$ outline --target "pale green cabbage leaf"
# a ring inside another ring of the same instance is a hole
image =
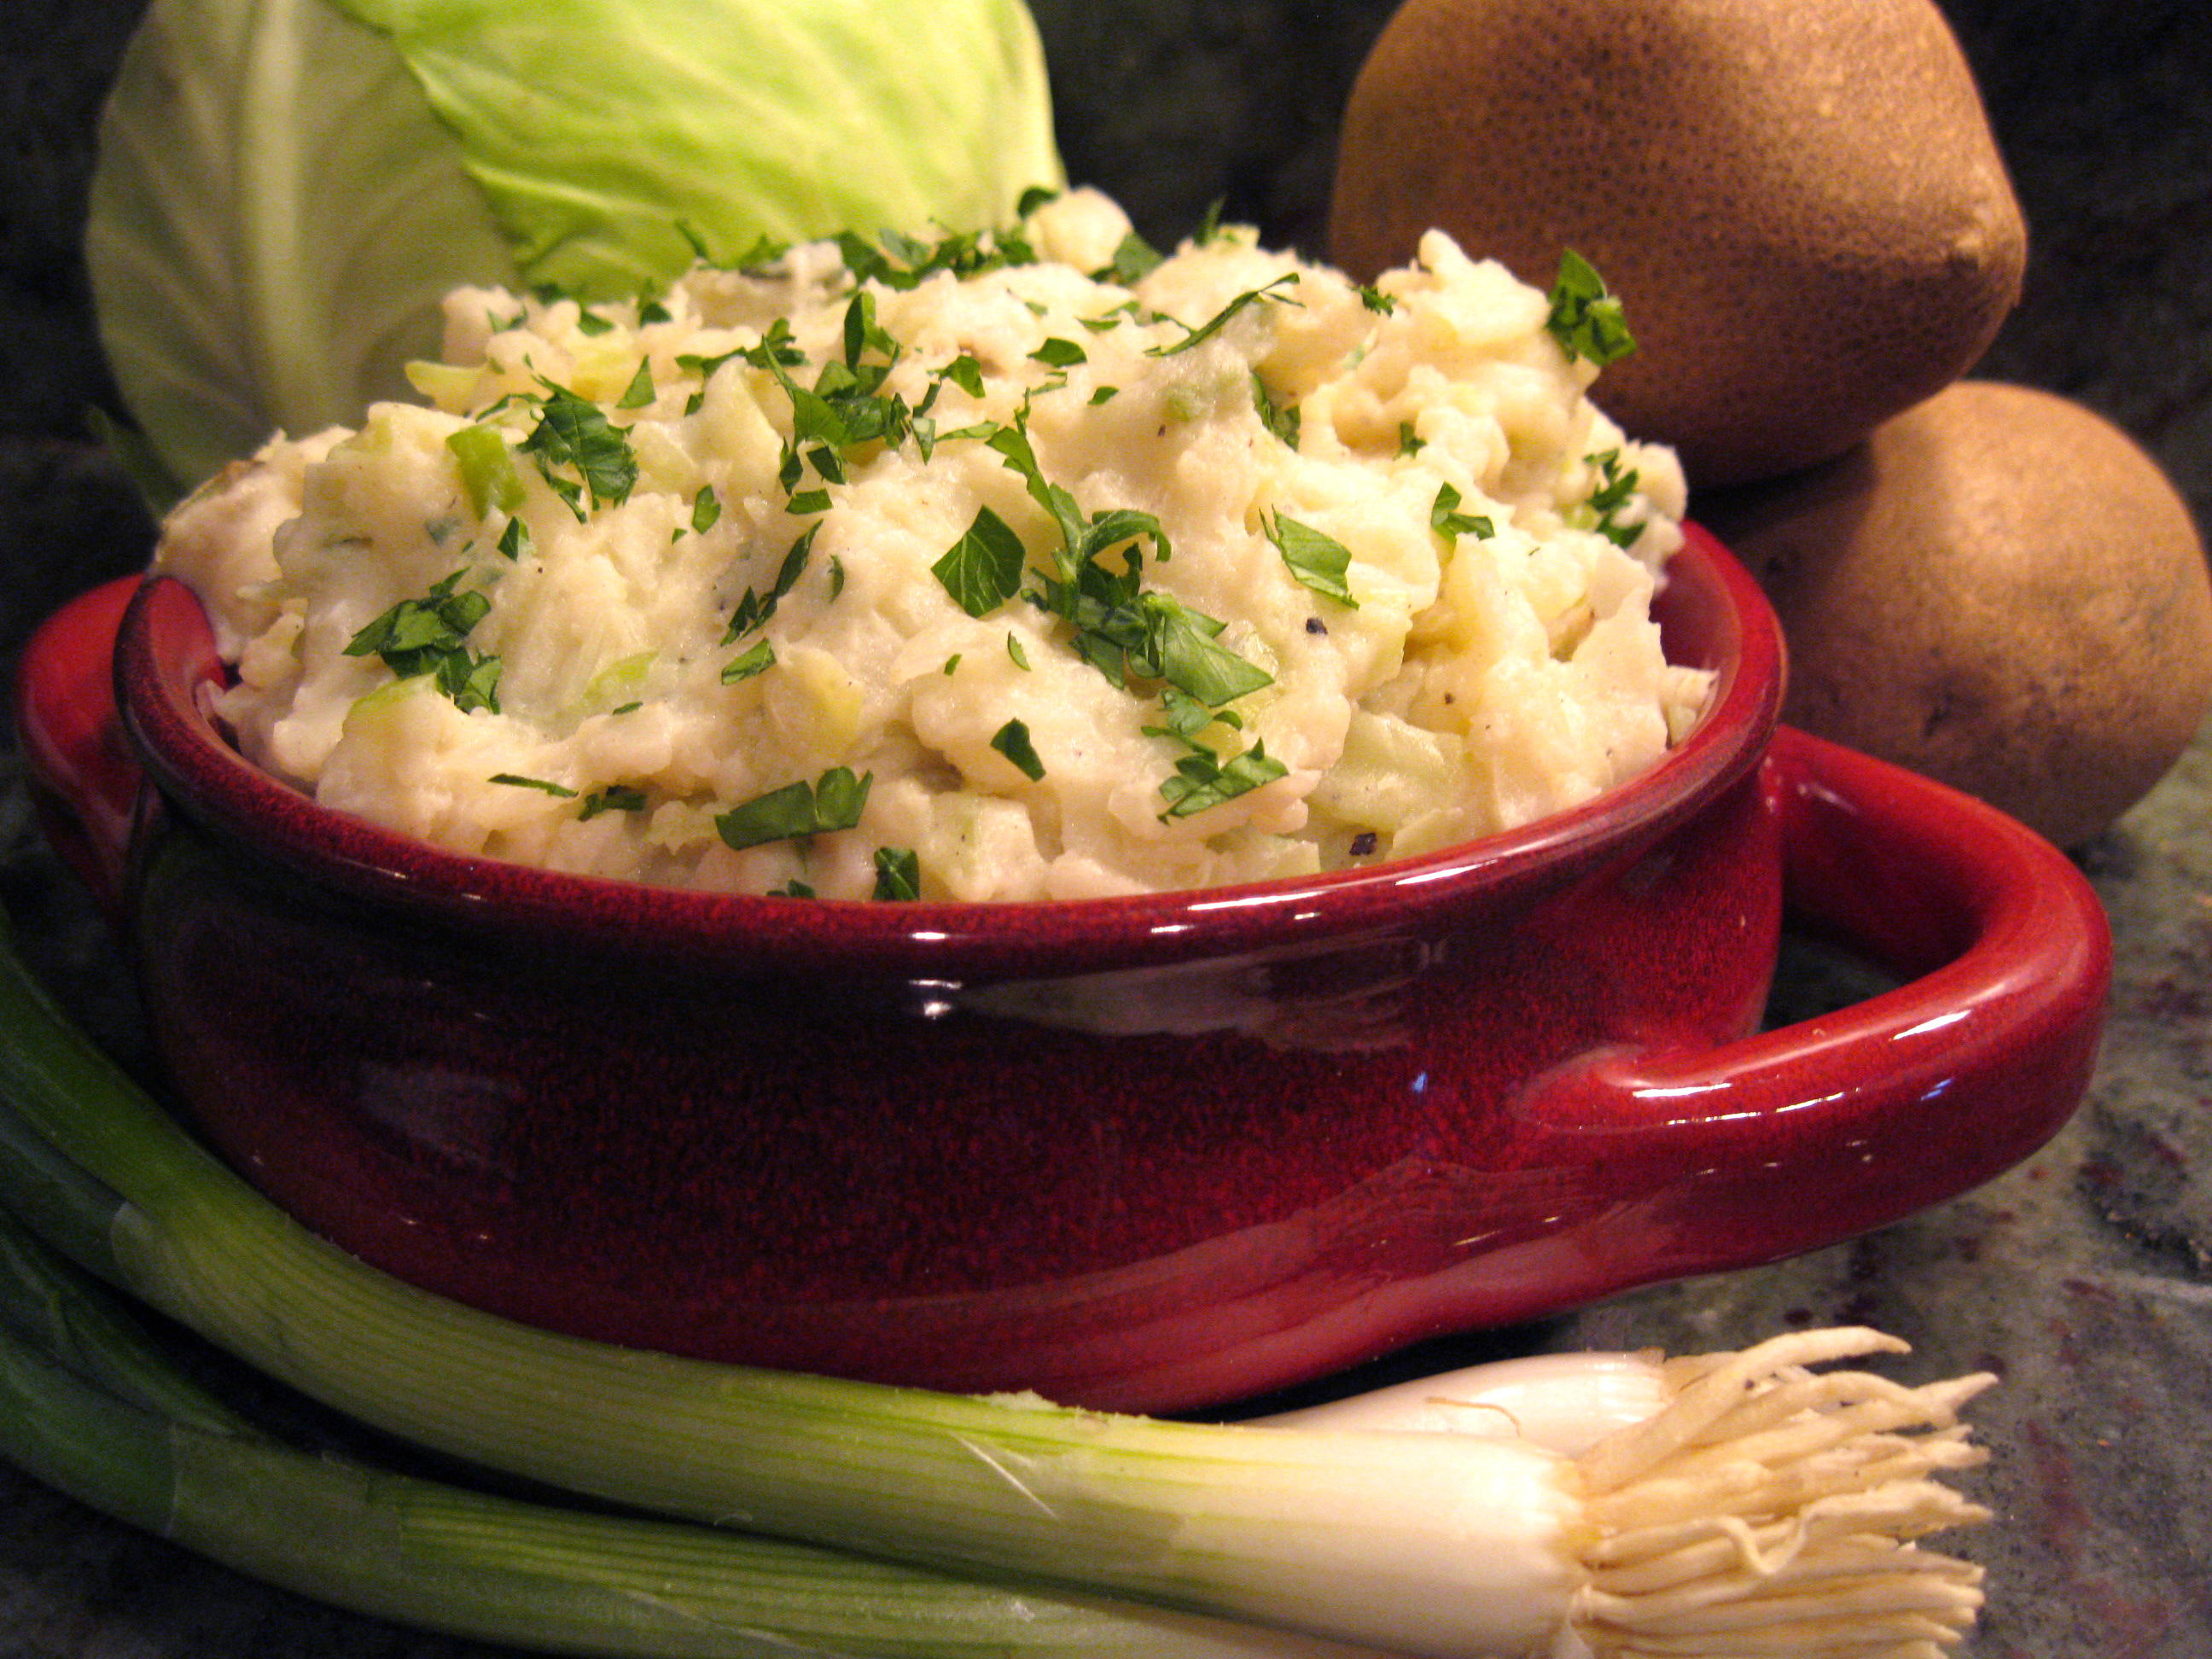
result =
[[[854,230],[963,231],[1009,222],[1024,190],[1063,183],[1036,29],[1022,0],[154,0],[126,51],[102,117],[85,245],[104,349],[131,416],[176,482],[195,483],[282,429],[297,435],[358,421],[370,401],[405,394],[404,362],[437,352],[441,298],[459,284],[545,284],[602,295],[651,286],[684,268],[696,242],[726,260],[757,245]]]

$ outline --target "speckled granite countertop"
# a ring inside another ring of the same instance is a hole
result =
[[[1962,1547],[1991,1568],[1991,1605],[1968,1651],[1978,1659],[2207,1659],[2212,1646],[2212,728],[2167,781],[2081,858],[2112,915],[2118,952],[2109,1035],[2091,1092],[2075,1121],[2033,1158],[1988,1186],[1866,1238],[1778,1266],[1638,1293],[1575,1316],[1401,1356],[1377,1374],[1395,1375],[1506,1350],[1592,1346],[1736,1346],[1781,1329],[1846,1320],[1880,1325],[1915,1345],[1898,1373],[1917,1379],[1988,1367],[2004,1381],[1974,1412],[1995,1462],[1969,1480],[1998,1518]],[[1948,0],[1984,86],[2037,239],[2028,295],[1981,372],[2065,391],[2112,416],[2153,450],[2212,523],[2212,22],[2197,0]],[[10,391],[0,436],[0,659],[64,595],[143,556],[144,527],[121,488],[77,437],[77,410],[103,393],[72,252],[92,109],[139,0],[9,0],[0,79],[0,366]],[[1063,137],[1074,172],[1121,193],[1154,235],[1171,238],[1215,194],[1280,240],[1311,242],[1327,173],[1329,123],[1357,58],[1389,7],[1380,0],[1247,0],[1201,9],[1182,0],[1105,8],[1034,0],[1061,76]],[[492,1651],[332,1613],[258,1585],[110,1522],[0,1467],[0,1659],[486,1659]],[[103,1040],[131,1054],[136,1030],[97,922],[37,842],[10,755],[0,774],[0,893],[31,954]],[[1831,963],[1793,950],[1778,981],[1776,1018],[1794,1018],[1834,994]]]

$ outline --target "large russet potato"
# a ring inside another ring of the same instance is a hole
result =
[[[1784,718],[1802,727],[1929,775],[1990,801],[2066,848],[2099,835],[2172,767],[2212,708],[2212,574],[2192,515],[2157,465],[2128,434],[2081,404],[2044,391],[1968,380],[1882,424],[1861,447],[1801,475],[1694,497],[1692,510],[1736,551],[1764,584],[1783,622],[1790,659]]]
[[[1931,395],[1973,366],[2019,294],[2027,244],[2023,221],[1972,77],[1946,21],[1930,0],[1408,0],[1384,27],[1357,80],[1345,112],[1328,230],[1331,259],[1361,278],[1408,258],[1431,225],[1449,230],[1472,255],[1500,258],[1525,280],[1547,285],[1566,247],[1589,258],[1623,301],[1640,349],[1605,371],[1595,397],[1632,434],[1676,446],[1693,484],[1719,484],[1793,471],[1844,451],[1880,422]]]

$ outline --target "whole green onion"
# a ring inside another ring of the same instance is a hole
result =
[[[1802,1332],[1737,1353],[1659,1364],[1660,1409],[1604,1430],[1577,1455],[1522,1434],[1183,1424],[732,1367],[599,1345],[519,1327],[399,1285],[309,1235],[224,1168],[56,1016],[13,959],[0,954],[0,1091],[26,1121],[0,1133],[0,1195],[115,1282],[246,1361],[368,1424],[488,1466],[626,1504],[1000,1583],[1054,1584],[1442,1659],[1551,1653],[1576,1640],[1600,1654],[1932,1656],[1957,1639],[1980,1602],[1978,1571],[1912,1540],[1982,1515],[1932,1475],[1979,1461],[1955,1414],[1988,1377],[1906,1389],[1876,1376],[1809,1366],[1903,1346],[1868,1331]]]

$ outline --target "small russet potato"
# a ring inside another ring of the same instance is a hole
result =
[[[1942,780],[1992,803],[2066,848],[2091,840],[2152,787],[2188,746],[2212,705],[2212,574],[2192,515],[2158,465],[2127,434],[2081,404],[2041,390],[1968,380],[1882,424],[1861,447],[1798,476],[1698,496],[1692,508],[1759,577],[1781,617],[1790,654],[1784,718],[1796,726]]]
[[[1328,231],[1331,260],[1362,279],[1408,258],[1431,225],[1542,287],[1570,247],[1589,261],[1622,299],[1639,350],[1607,369],[1595,395],[1629,432],[1676,447],[1693,485],[1725,483],[1790,471],[1831,456],[1972,368],[2018,296],[2026,254],[2026,228],[1970,70],[1932,0],[1407,0],[1385,26],[1357,79],[1344,115]]]

